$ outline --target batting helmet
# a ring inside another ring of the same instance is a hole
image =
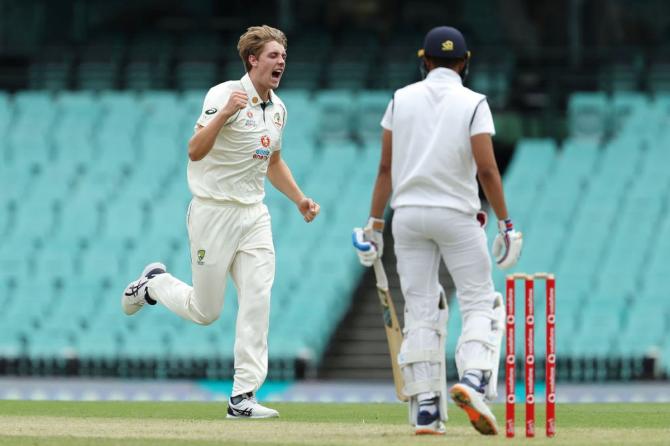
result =
[[[455,59],[465,58],[469,58],[470,52],[468,51],[465,39],[460,31],[455,28],[447,26],[440,26],[432,29],[426,34],[423,47],[417,53],[418,57],[429,57]]]

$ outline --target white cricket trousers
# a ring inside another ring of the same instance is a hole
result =
[[[262,203],[251,205],[220,203],[194,198],[190,204],[187,220],[191,254],[193,286],[188,285],[168,273],[156,276],[149,284],[149,292],[151,296],[173,312],[185,319],[207,326],[218,319],[223,307],[227,276],[229,272],[238,291],[238,308],[234,354],[234,364],[235,370],[232,396],[258,390],[266,378],[268,363],[267,341],[269,322],[270,297],[275,271],[275,255],[272,237],[270,216],[267,207]]]
[[[491,274],[491,259],[488,252],[486,234],[474,216],[448,208],[434,207],[400,207],[395,210],[392,225],[395,251],[400,282],[405,301],[405,338],[401,351],[437,350],[439,346],[439,334],[426,326],[438,323],[439,284],[438,279],[439,264],[442,257],[455,285],[462,319],[462,333],[474,334],[475,338],[490,339],[495,295]],[[492,366],[491,351],[484,342],[465,342],[459,352],[465,370],[472,368],[490,370]],[[439,366],[430,367],[430,363],[420,362],[412,365],[415,380],[423,380],[438,377]]]

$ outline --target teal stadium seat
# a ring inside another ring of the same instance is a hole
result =
[[[333,89],[344,89],[359,90],[365,87],[370,67],[370,63],[362,59],[354,60],[339,60],[335,58],[327,71],[327,87]]]
[[[49,140],[49,131],[55,117],[56,110],[50,92],[20,92],[14,95],[15,114],[16,118],[11,127],[7,142],[11,159],[15,165],[22,164],[34,165],[49,162],[53,157],[52,146]]]
[[[4,141],[6,137],[7,132],[9,128],[13,113],[13,106],[10,101],[7,93],[0,91],[0,135],[1,139],[0,146],[0,158],[4,160],[5,154]]]
[[[95,130],[102,111],[99,101],[95,95],[87,91],[80,91],[76,92],[60,92],[56,98],[55,103],[58,116],[53,131],[53,136],[55,155],[59,168],[66,169],[69,165],[86,164],[92,161],[97,151],[97,145],[92,142],[95,138]]]
[[[331,49],[332,44],[331,40],[331,36],[327,33],[319,31],[306,31],[299,39],[291,40],[289,47],[290,58],[285,72],[282,77],[281,84],[280,97],[284,88],[295,89],[303,89],[309,91],[315,90],[321,86],[325,68],[327,66],[324,62]]]
[[[470,70],[472,78],[468,80],[468,87],[475,91],[483,94],[487,96],[487,101],[492,108],[499,109],[503,108],[507,105],[512,76],[512,72],[513,61],[509,59],[503,63],[494,63],[488,64],[482,63],[478,64]]]
[[[582,342],[575,342],[573,346],[573,353],[578,356],[587,357],[604,357],[612,353],[613,345],[615,339],[620,330],[621,324],[621,311],[624,307],[624,301],[613,296],[592,296],[587,302],[586,306],[582,308],[581,317],[581,321],[578,338]]]
[[[575,138],[598,142],[602,140],[608,130],[609,114],[609,104],[605,93],[583,93],[575,93],[571,95],[568,104],[568,124],[570,136]]]
[[[118,87],[119,83],[119,63],[112,61],[84,61],[79,64],[77,71],[78,87],[84,90],[92,90],[96,91],[113,89]]]
[[[200,89],[205,91],[218,83],[217,72],[217,67],[215,62],[207,61],[185,61],[178,64],[175,73],[177,88],[181,90]]]
[[[352,132],[352,120],[355,112],[354,103],[354,96],[352,92],[347,90],[337,91],[322,91],[316,94],[314,101],[318,111],[318,115],[317,138],[325,143],[330,142],[345,142],[350,139]]]
[[[384,47],[383,60],[387,62],[382,66],[373,70],[373,79],[376,78],[375,86],[383,87],[394,91],[409,84],[420,80],[419,64],[416,55],[417,49],[421,46],[424,36],[412,29],[405,29],[398,33],[394,33],[391,37],[389,43]]]
[[[602,94],[574,95],[570,102],[570,138],[564,141],[562,151],[550,150],[551,142],[541,151],[527,141],[520,142],[505,174],[505,185],[510,212],[524,234],[524,252],[515,270],[530,272],[547,269],[557,274],[557,335],[559,356],[574,359],[584,358],[586,362],[572,361],[572,377],[604,379],[603,367],[594,365],[607,363],[611,358],[640,359],[647,355],[660,355],[662,367],[669,362],[664,355],[667,336],[669,308],[665,283],[670,271],[665,253],[670,246],[670,222],[664,204],[670,196],[670,182],[665,171],[670,158],[667,148],[670,100],[658,94],[653,103],[639,93],[614,93],[611,102]],[[496,289],[503,289],[505,272],[494,270]],[[536,312],[543,311],[542,291],[539,286],[536,290]],[[542,322],[537,327],[536,347],[542,341]],[[629,377],[632,372],[624,367],[623,376]],[[517,347],[522,353],[523,342],[517,339]],[[495,228],[489,228],[489,237],[495,236]],[[538,356],[544,352],[541,345],[537,349]]]
[[[131,90],[139,91],[155,89],[162,89],[166,88],[169,75],[169,61],[159,55],[153,55],[150,60],[145,59],[137,60],[130,60],[125,66],[125,71],[123,77],[125,81],[124,87]]]
[[[599,74],[598,78],[599,90],[603,91],[612,92],[615,94],[620,93],[634,92],[639,90],[642,70],[645,62],[641,56],[632,60],[631,63],[623,64],[612,64],[603,67]]]
[[[661,360],[660,362],[662,368],[666,374],[670,374],[670,340],[666,336],[666,341],[661,351],[660,356]]]
[[[523,184],[528,188],[528,185],[538,186],[541,180],[545,179],[553,164],[557,155],[557,150],[556,143],[550,139],[523,139],[518,143],[511,161],[506,172],[506,184],[510,183],[515,186],[519,186],[519,190]]]
[[[381,136],[382,132],[381,121],[386,109],[392,98],[392,92],[385,90],[363,90],[358,93],[356,98],[357,104],[357,111],[356,116],[353,121],[354,131],[357,135],[364,145],[369,144],[380,146]]]
[[[40,90],[57,91],[61,91],[69,88],[72,71],[72,63],[71,56],[67,55],[61,60],[48,60],[31,63],[28,69],[28,84],[31,89]],[[64,49],[60,48],[55,51],[61,51]]]
[[[322,72],[324,67],[322,63],[308,60],[302,61],[295,61],[292,59],[285,73],[283,74],[281,82],[282,88],[313,90],[317,89],[321,81]],[[279,93],[281,97],[281,89]]]
[[[637,357],[657,353],[661,347],[667,331],[667,311],[656,311],[652,310],[653,306],[649,305],[638,304],[633,306],[627,310],[627,320],[622,330],[618,330],[617,343],[617,348],[623,355]]]
[[[664,63],[654,63],[648,70],[647,84],[653,93],[665,93],[670,92],[670,64]]]
[[[612,124],[614,133],[624,133],[631,130],[627,129],[637,123],[638,116],[646,115],[646,111],[650,106],[649,99],[644,94],[636,92],[622,92],[618,91],[613,94],[611,102],[612,108]]]

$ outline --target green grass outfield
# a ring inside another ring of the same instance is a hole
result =
[[[626,444],[670,444],[670,404],[558,404],[557,409],[557,436],[551,440],[544,437],[543,405],[537,405],[537,438],[530,440],[523,438],[523,406],[517,406],[517,438],[511,441],[503,436],[483,437],[472,429],[463,413],[451,404],[446,437],[415,437],[407,423],[406,406],[399,404],[278,403],[269,405],[280,410],[281,418],[273,420],[225,420],[225,403],[77,402],[25,401],[0,401],[0,445],[124,445],[207,445],[226,444],[385,445],[445,444],[458,445],[527,443],[556,445],[561,444],[613,445]],[[494,407],[499,421],[504,420],[502,404]]]

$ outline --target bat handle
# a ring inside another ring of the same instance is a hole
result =
[[[373,266],[376,278],[377,287],[383,289],[388,289],[388,280],[381,259],[376,259]]]

